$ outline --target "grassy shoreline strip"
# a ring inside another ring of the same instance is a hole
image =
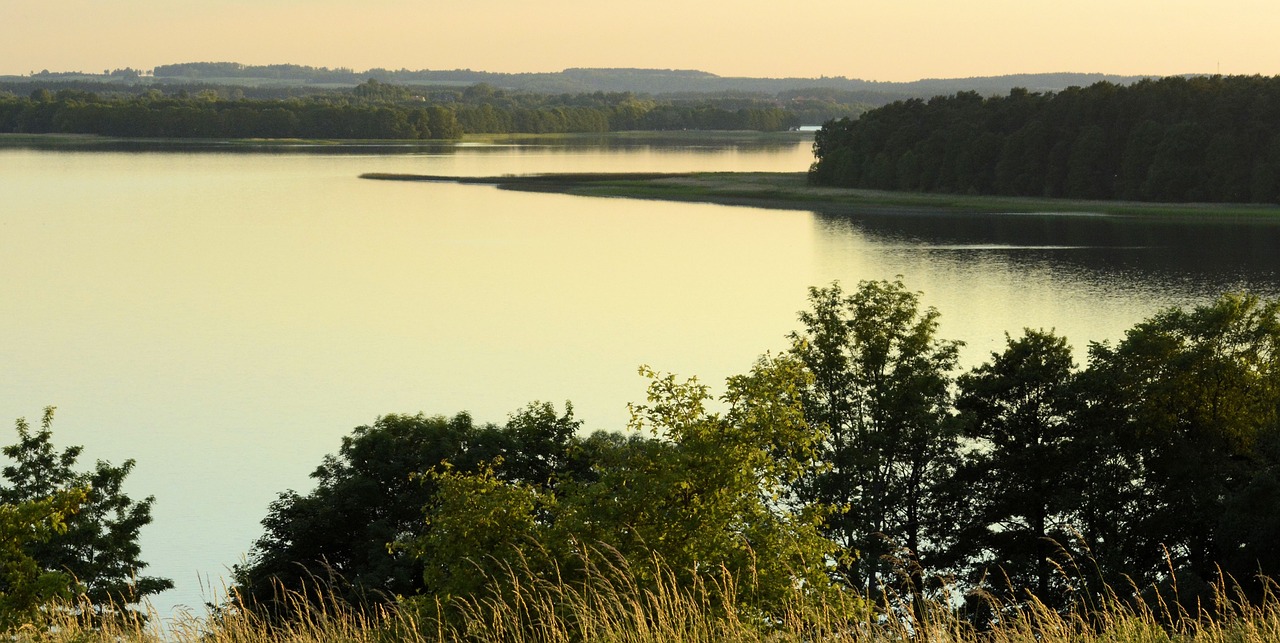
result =
[[[492,185],[504,189],[560,193],[583,196],[612,197],[740,205],[776,209],[937,213],[946,212],[1136,216],[1159,216],[1280,219],[1280,206],[1243,204],[1153,203],[895,192],[808,185],[806,173],[721,172],[717,173],[593,173],[479,177],[455,177],[428,175],[379,173],[362,174],[361,179],[446,182]]]

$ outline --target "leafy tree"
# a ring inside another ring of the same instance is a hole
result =
[[[104,614],[135,604],[149,596],[174,587],[170,579],[141,575],[147,564],[140,559],[139,531],[151,521],[152,495],[141,501],[132,500],[123,490],[124,480],[135,465],[133,460],[127,460],[119,467],[99,460],[91,471],[76,471],[74,467],[82,451],[80,446],[68,447],[59,452],[51,444],[54,407],[47,407],[40,428],[34,432],[23,418],[15,422],[19,441],[3,448],[3,453],[13,462],[2,470],[4,484],[0,486],[0,502],[11,508],[53,502],[50,518],[57,532],[45,538],[27,543],[24,548],[42,570],[65,573],[76,582],[75,591],[89,600]],[[59,498],[77,497],[79,502],[69,503]]]
[[[1267,499],[1274,481],[1275,433],[1280,405],[1280,302],[1264,302],[1255,296],[1229,294],[1194,310],[1168,309],[1133,327],[1117,345],[1095,344],[1090,349],[1089,386],[1090,423],[1099,435],[1096,441],[1110,447],[1118,474],[1095,476],[1093,519],[1088,531],[1106,570],[1129,575],[1143,584],[1168,580],[1170,566],[1178,575],[1187,599],[1197,584],[1216,580],[1220,564],[1233,561],[1240,566],[1225,570],[1249,579],[1270,559],[1262,554],[1270,545],[1224,538],[1222,534],[1275,534],[1263,523],[1261,530],[1248,525],[1258,517],[1253,509],[1245,509],[1245,498]]]
[[[787,486],[811,466],[819,434],[805,422],[798,398],[808,378],[797,361],[787,357],[762,359],[750,374],[729,379],[724,414],[707,410],[713,401],[704,385],[641,369],[651,380],[648,403],[633,408],[633,427],[651,433],[651,437],[598,434],[586,441],[596,460],[596,477],[562,481],[553,495],[527,482],[503,482],[496,473],[505,463],[469,475],[450,470],[429,475],[439,487],[427,516],[427,532],[408,546],[426,565],[426,594],[419,604],[433,605],[436,599],[506,591],[510,583],[528,583],[541,576],[580,583],[594,551],[612,551],[640,586],[657,592],[659,575],[672,574],[681,587],[701,583],[718,588],[725,603],[767,613],[779,611],[798,583],[816,593],[830,586],[826,567],[836,548],[817,531],[824,510],[815,504],[788,508],[782,501]]]
[[[32,555],[31,548],[67,531],[67,523],[87,495],[83,488],[59,492],[42,499],[0,504],[0,631],[7,631],[22,624],[35,622],[44,608],[54,601],[71,599],[76,586],[74,578],[64,571],[47,569]]]
[[[1067,589],[1055,581],[1061,578],[1054,564],[1069,569],[1073,561],[1062,557],[1075,544],[1075,519],[1081,496],[1081,446],[1078,441],[1077,394],[1073,387],[1076,372],[1067,340],[1050,332],[1027,329],[1020,338],[1007,338],[1006,350],[958,379],[957,418],[969,451],[952,483],[955,495],[968,505],[957,546],[971,572],[971,581],[1008,594],[1006,600],[1025,601],[1028,591],[1050,606],[1063,606]]]
[[[1275,579],[1280,578],[1280,549],[1275,546],[1280,540],[1280,464],[1280,427],[1272,426],[1258,436],[1253,465],[1240,479],[1238,488],[1225,500],[1223,512],[1217,525],[1216,538],[1225,545],[1219,563],[1226,574],[1241,583],[1252,599],[1259,601],[1263,600]]]
[[[527,482],[506,482],[496,476],[492,467],[482,466],[478,471],[462,472],[447,466],[424,473],[423,481],[436,489],[431,501],[425,508],[425,529],[411,542],[400,542],[401,547],[422,563],[423,590],[430,602],[448,604],[453,597],[471,597],[511,588],[505,581],[513,574],[532,571],[549,574],[554,572],[554,563],[566,553],[563,549],[557,555],[537,548],[552,545],[546,514],[555,509],[555,496]]]
[[[548,404],[531,404],[512,416],[507,427],[475,424],[470,416],[387,415],[343,438],[338,454],[328,455],[312,475],[317,487],[306,495],[291,490],[280,494],[262,522],[266,532],[254,544],[248,562],[234,567],[235,591],[245,605],[286,615],[291,605],[279,591],[300,592],[313,598],[317,584],[355,604],[388,600],[396,596],[418,594],[423,588],[423,561],[387,545],[423,534],[423,510],[434,502],[437,478],[415,479],[413,475],[446,465],[459,472],[474,472],[501,458],[506,464],[501,475],[506,480],[542,485],[561,475],[570,476],[585,469],[575,451],[577,423],[569,406],[561,416]]]
[[[848,556],[838,570],[846,582],[875,596],[892,578],[886,557],[898,548],[905,550],[909,580],[920,589],[936,511],[932,488],[949,473],[958,438],[946,419],[950,406],[949,389],[959,343],[936,338],[939,313],[934,308],[921,309],[918,294],[908,291],[900,281],[866,281],[847,297],[838,284],[810,290],[811,309],[799,315],[805,330],[793,334],[793,353],[813,376],[801,396],[807,421],[824,429],[825,437],[818,446],[818,460],[827,466],[808,472],[794,485],[798,498],[838,509],[825,522],[824,532],[853,556]]]
[[[752,579],[741,598],[775,606],[799,578],[816,590],[825,585],[828,559],[835,555],[834,544],[820,534],[818,527],[827,510],[817,501],[788,506],[782,502],[789,486],[813,467],[823,429],[806,422],[800,397],[810,381],[801,363],[790,356],[763,357],[748,374],[729,378],[723,401],[728,407],[724,413],[711,413],[709,390],[695,380],[679,382],[672,376],[641,369],[651,379],[647,404],[632,407],[634,429],[647,430],[660,441],[648,448],[623,449],[615,466],[607,460],[598,481],[565,501],[577,499],[583,526],[596,526],[595,533],[576,533],[585,540],[607,542],[625,552],[633,566],[644,565],[654,551],[674,569],[686,573],[697,568],[724,571],[740,582]]]

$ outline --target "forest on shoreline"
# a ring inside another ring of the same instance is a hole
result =
[[[897,101],[968,91],[991,96],[1019,86],[1047,92],[1099,81],[1129,84],[1142,77],[1067,73],[890,82],[840,78],[730,78],[693,70],[581,68],[545,73],[496,73],[468,70],[351,70],[288,64],[249,65],[227,62],[161,64],[152,70],[116,69],[100,73],[39,71],[25,76],[0,76],[0,122],[0,132],[77,132],[144,137],[453,139],[452,124],[421,115],[419,108],[442,107],[453,112],[462,133],[530,133],[647,130],[775,130],[857,116],[874,107]],[[18,109],[13,102],[37,98],[73,101],[59,109],[27,104]],[[378,114],[350,106],[376,96]]]
[[[972,91],[986,95],[1006,93],[1017,86],[1037,91],[1053,91],[1105,81],[1126,85],[1145,77],[1089,73],[1039,73],[984,77],[888,82],[839,77],[795,78],[724,77],[697,70],[630,68],[571,68],[556,72],[501,73],[467,69],[437,70],[327,68],[293,64],[248,65],[232,62],[187,62],[158,65],[151,70],[126,68],[95,72],[42,70],[23,76],[0,76],[0,87],[24,96],[37,88],[88,90],[131,91],[140,92],[150,88],[193,93],[207,89],[235,92],[249,98],[288,98],[351,88],[372,78],[383,83],[440,90],[455,90],[482,83],[508,90],[553,95],[628,92],[663,99],[699,99],[721,97],[750,97],[807,104],[806,109],[825,109],[829,115],[805,122],[815,125],[832,118],[856,113],[897,100]]]
[[[0,92],[0,133],[68,133],[147,138],[213,138],[451,140],[466,134],[548,133],[597,133],[636,130],[735,130],[780,131],[794,128],[807,116],[800,106],[789,109],[775,101],[751,97],[659,100],[626,92],[554,95],[509,91],[481,83],[462,89],[422,90],[370,80],[354,88],[280,99],[245,99],[239,89],[215,88],[167,93],[153,87],[139,93],[116,93],[100,85],[52,90],[40,86],[25,96]]]
[[[614,589],[644,605],[645,595],[693,596],[701,610],[763,636],[789,626],[828,628],[837,635],[936,619],[968,632],[1000,631],[1021,613],[1093,628],[1119,610],[1160,632],[1239,616],[1241,609],[1271,605],[1280,562],[1273,545],[1280,536],[1280,302],[1234,293],[1193,309],[1166,309],[1135,325],[1116,343],[1091,343],[1086,366],[1075,364],[1066,337],[1027,328],[977,368],[957,372],[958,343],[938,336],[939,314],[899,281],[869,281],[846,293],[838,284],[813,288],[786,351],[762,356],[748,373],[728,378],[719,396],[699,381],[641,368],[650,383],[647,401],[633,405],[630,430],[583,435],[570,406],[530,403],[501,424],[478,424],[468,415],[387,415],[356,429],[315,469],[313,491],[279,493],[247,560],[234,567],[234,587],[221,619],[251,615],[270,629],[325,613],[386,614],[417,632],[459,632],[496,619],[528,597]],[[61,613],[48,608],[99,578],[110,597],[132,603],[167,586],[160,578],[130,594],[117,583],[141,572],[136,529],[150,521],[149,505],[119,498],[119,483],[132,465],[97,467],[113,485],[96,501],[84,494],[93,474],[72,471],[79,448],[55,451],[49,442],[50,411],[38,432],[19,422],[19,442],[4,451],[21,466],[4,468],[6,554],[0,610],[9,617]],[[545,623],[517,610],[509,636],[533,639]],[[113,555],[123,563],[100,569],[76,558],[91,550]],[[72,547],[66,524],[92,549]],[[101,502],[102,510],[79,512],[85,502]],[[124,532],[108,528],[131,515]]]
[[[1127,86],[1103,82],[1046,94],[1014,89],[1006,96],[985,97],[973,92],[897,102],[865,113],[856,120],[843,119],[826,124],[817,136],[810,178],[815,184],[890,190],[964,194],[1179,202],[1280,203],[1280,77],[1215,76],[1145,80]]]

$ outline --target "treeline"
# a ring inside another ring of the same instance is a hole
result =
[[[154,89],[139,95],[106,95],[80,90],[34,90],[29,97],[0,96],[0,133],[80,133],[132,137],[215,138],[426,139],[454,139],[465,133],[562,133],[637,130],[785,130],[797,125],[797,116],[771,104],[739,99],[729,108],[706,102],[671,103],[638,98],[630,94],[549,95],[509,92],[481,84],[462,90],[421,91],[371,80],[348,91],[279,100],[232,99],[213,89],[169,96]]]
[[[1212,77],[1148,79],[1125,87],[1104,82],[1054,93],[1035,93],[1016,89],[1007,96],[986,98],[970,91],[928,100],[905,100],[864,113],[859,119],[828,122],[817,136],[810,178],[817,184],[896,190],[1022,196],[1186,202],[1280,202],[1280,77]]]
[[[55,449],[52,440],[53,407],[47,407],[38,429],[19,418],[15,425],[17,441],[1,449],[8,463],[0,471],[0,630],[8,639],[25,630],[39,637],[37,623],[51,614],[52,605],[72,606],[90,622],[127,620],[140,623],[146,622],[148,609],[141,603],[174,586],[170,579],[145,575],[139,542],[140,529],[150,523],[154,496],[135,501],[124,490],[125,480],[135,464],[131,459],[118,466],[99,460],[89,471],[75,468],[84,448],[77,446]]]
[[[727,93],[750,93],[758,96],[773,97],[794,92],[809,94],[827,91],[854,97],[850,102],[881,105],[900,98],[927,97],[964,91],[976,91],[984,95],[1007,93],[1011,88],[1023,87],[1038,91],[1051,91],[1103,81],[1127,85],[1144,77],[1074,73],[1047,73],[949,79],[929,79],[907,82],[883,82],[841,77],[779,78],[724,77],[696,70],[625,68],[569,68],[557,72],[501,73],[467,69],[443,70],[421,70],[372,68],[364,71],[288,64],[250,65],[228,62],[195,62],[156,66],[152,78],[156,83],[188,82],[291,83],[312,85],[355,84],[371,78],[386,83],[424,86],[489,84],[525,91],[548,93],[633,92],[657,96],[694,95],[705,97]],[[57,77],[46,72],[32,77]]]
[[[183,98],[151,95],[115,100],[102,100],[93,95],[60,92],[56,96],[37,93],[32,98],[0,100],[0,132],[19,133],[72,133],[127,137],[202,138],[411,139],[451,139],[461,137],[462,131],[453,112],[439,105],[406,107],[368,103],[309,100],[279,101],[225,101],[209,95]]]
[[[419,614],[448,618],[450,609],[513,596],[541,579],[573,586],[598,569],[627,569],[631,581],[656,594],[669,586],[710,588],[715,600],[768,622],[800,586],[811,596],[857,592],[874,611],[891,595],[947,606],[946,590],[960,590],[971,600],[957,609],[975,625],[1000,620],[983,597],[1077,614],[1118,601],[1187,606],[1192,615],[1218,610],[1210,583],[1233,578],[1247,597],[1262,598],[1280,573],[1280,325],[1280,303],[1234,294],[1193,310],[1168,309],[1136,325],[1117,343],[1091,344],[1087,366],[1077,367],[1065,337],[1029,329],[967,373],[956,374],[959,343],[937,336],[939,315],[899,282],[864,282],[851,294],[836,285],[814,289],[788,352],[762,358],[748,374],[729,378],[718,402],[700,382],[651,372],[648,401],[633,408],[632,432],[582,435],[571,411],[533,403],[501,425],[476,425],[469,416],[387,416],[354,431],[315,472],[316,488],[310,493],[285,492],[273,503],[248,560],[234,569],[238,606],[282,618],[298,607],[298,596],[327,601],[333,591],[354,604],[398,600]],[[333,581],[318,596],[316,579]]]

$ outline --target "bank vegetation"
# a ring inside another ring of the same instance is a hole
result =
[[[815,184],[904,191],[1131,201],[1265,203],[1280,203],[1280,77],[1215,76],[1189,78],[1171,77],[1121,85],[1104,82],[1044,94],[1015,89],[1005,96],[984,96],[975,92],[901,101],[869,111],[857,119],[829,121],[817,135],[811,179]]]
[[[976,641],[1267,641],[1280,634],[1276,589],[1280,563],[1280,302],[1229,293],[1199,307],[1165,309],[1132,327],[1119,342],[1092,343],[1081,366],[1066,338],[1044,329],[1024,329],[976,368],[958,371],[959,343],[939,335],[940,314],[899,281],[868,281],[847,292],[838,284],[814,288],[785,347],[715,389],[697,380],[642,367],[649,386],[626,431],[585,434],[570,405],[531,402],[500,424],[475,422],[470,415],[391,414],[354,429],[314,471],[312,490],[280,492],[246,561],[232,567],[231,587],[211,614],[169,622],[166,637],[210,640],[673,641],[929,640]],[[145,613],[145,596],[168,586],[159,578],[131,595],[118,579],[142,578],[135,537],[152,500],[135,503],[112,492],[130,465],[75,474],[77,450],[51,447],[51,411],[37,432],[20,420],[4,490],[0,614],[15,637],[147,638],[162,624]],[[121,517],[136,516],[115,539],[90,540],[105,554],[86,558],[75,538],[114,534]],[[116,551],[121,563],[106,569],[91,565]]]

